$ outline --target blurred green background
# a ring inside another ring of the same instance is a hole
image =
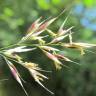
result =
[[[65,27],[66,28],[68,28],[72,26],[76,27],[72,30],[76,33],[74,34],[73,35],[73,40],[76,41],[91,43],[96,43],[96,0],[0,0],[0,47],[9,46],[7,45],[13,44],[19,41],[21,37],[25,34],[27,29],[34,20],[41,16],[45,19],[51,16],[56,16],[62,12],[67,7],[67,11],[54,23],[49,27],[55,31],[56,30],[57,30],[64,20],[69,13],[70,13],[70,15]],[[49,80],[44,82],[45,86],[55,93],[55,95],[53,96],[96,96],[96,54],[91,54],[93,53],[88,52],[83,56],[78,55],[77,52],[75,55],[74,50],[61,51],[65,54],[71,58],[75,61],[81,63],[79,64],[83,64],[80,66],[76,65],[76,64],[64,62],[70,67],[70,70],[66,68],[64,68],[60,71],[55,71],[55,69],[51,65],[48,59],[38,50],[37,52],[32,52],[32,54],[28,55],[29,53],[25,55],[24,53],[24,56],[26,60],[30,60],[34,62],[39,63],[42,68],[47,70],[51,70],[54,72],[52,73],[45,73],[49,78]],[[0,96],[25,96],[24,92],[20,86],[13,77],[9,70],[7,65],[1,57],[0,58],[0,79],[8,78],[7,79],[9,80],[5,81],[0,81]],[[35,82],[33,78],[28,74],[27,70],[16,64],[15,64],[20,72],[27,82],[27,83],[24,84],[24,86],[30,96],[51,96],[51,95]],[[90,49],[90,50],[95,52],[96,50],[94,49]]]

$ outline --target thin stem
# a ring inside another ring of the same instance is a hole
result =
[[[43,46],[60,46],[62,44],[58,43],[58,44],[46,43],[48,44],[42,44],[44,45],[38,44],[18,44],[20,47],[20,45],[25,46],[36,46],[34,47]]]
[[[11,47],[14,47],[18,45],[16,44],[12,44],[14,45],[10,45],[6,47],[0,48],[0,51],[7,49]]]

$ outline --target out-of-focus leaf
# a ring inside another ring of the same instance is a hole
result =
[[[95,0],[85,0],[83,1],[85,5],[90,7],[91,6],[96,2]]]
[[[60,4],[62,0],[52,0],[52,3],[56,5]]]
[[[50,6],[49,0],[37,0],[38,5],[42,8],[42,9],[47,10],[51,7]]]
[[[7,16],[9,16],[9,17],[14,15],[14,14],[13,10],[9,8],[5,8],[4,10],[4,14]]]

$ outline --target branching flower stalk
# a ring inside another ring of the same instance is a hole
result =
[[[54,32],[48,28],[50,24],[54,22],[59,16],[56,17],[49,20],[47,20],[40,22],[41,21],[41,17],[34,22],[32,24],[26,33],[27,34],[23,37],[21,39],[17,44],[12,45],[5,48],[1,48],[0,50],[0,54],[4,59],[10,70],[12,74],[17,81],[19,83],[26,94],[28,96],[28,95],[22,83],[23,79],[16,68],[12,61],[16,62],[16,63],[21,65],[27,69],[36,82],[46,90],[52,94],[55,94],[52,92],[44,86],[41,82],[42,81],[44,81],[44,79],[48,79],[48,77],[47,77],[40,72],[43,71],[47,72],[39,67],[39,64],[37,64],[33,62],[28,62],[22,59],[24,58],[17,54],[23,54],[21,53],[25,52],[37,50],[38,47],[42,52],[42,54],[45,54],[51,61],[52,59],[54,66],[55,64],[56,70],[59,70],[63,67],[61,66],[65,66],[62,62],[62,60],[69,62],[74,62],[72,63],[79,64],[77,63],[65,56],[61,54],[60,55],[60,50],[62,50],[58,48],[62,47],[62,49],[65,48],[73,48],[79,50],[81,55],[83,55],[85,54],[84,50],[87,48],[95,47],[96,45],[96,44],[91,44],[79,42],[73,42],[72,39],[72,32],[73,26],[67,29],[64,28],[66,22],[68,18],[65,19],[63,23],[57,31],[57,33]],[[64,42],[64,40],[66,37],[69,38],[69,43]],[[50,38],[51,40],[48,42],[44,39],[46,38]],[[34,41],[38,41],[35,43],[29,43],[29,41],[33,42]],[[48,35],[44,35],[45,32]],[[56,47],[57,46],[59,47]]]

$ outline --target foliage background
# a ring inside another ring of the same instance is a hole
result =
[[[63,9],[67,8],[67,11],[54,23],[49,27],[55,31],[56,30],[57,30],[64,20],[66,16],[70,13],[70,15],[65,27],[68,28],[72,25],[76,27],[72,30],[76,33],[74,34],[73,35],[73,40],[76,41],[80,41],[90,43],[96,43],[96,6],[96,1],[94,0],[0,0],[0,47],[9,46],[7,45],[13,44],[19,41],[21,37],[25,34],[27,29],[34,20],[41,16],[45,19],[51,16],[56,16],[61,13]],[[51,90],[55,93],[55,96],[96,96],[96,54],[94,54],[87,52],[86,53],[83,57],[78,55],[78,52],[74,53],[74,50],[61,51],[63,52],[71,58],[77,62],[79,62],[83,66],[79,66],[71,63],[63,62],[66,64],[70,67],[70,71],[66,68],[64,68],[60,71],[55,71],[51,65],[49,60],[43,55],[39,51],[37,52],[32,52],[32,54],[28,55],[29,53],[25,55],[24,53],[24,55],[25,59],[33,61],[40,64],[40,66],[44,69],[48,70],[52,70],[54,72],[51,74],[46,74],[51,78],[43,83]],[[0,58],[0,79],[8,78],[8,81],[0,81],[0,96],[25,96],[25,95],[22,89],[19,85],[14,79],[11,74],[10,71],[5,63],[1,57]],[[29,96],[49,96],[51,95],[47,92],[34,81],[27,72],[26,70],[16,64],[16,65],[27,82],[28,83],[24,84]],[[96,51],[95,49],[92,49],[92,51]]]

